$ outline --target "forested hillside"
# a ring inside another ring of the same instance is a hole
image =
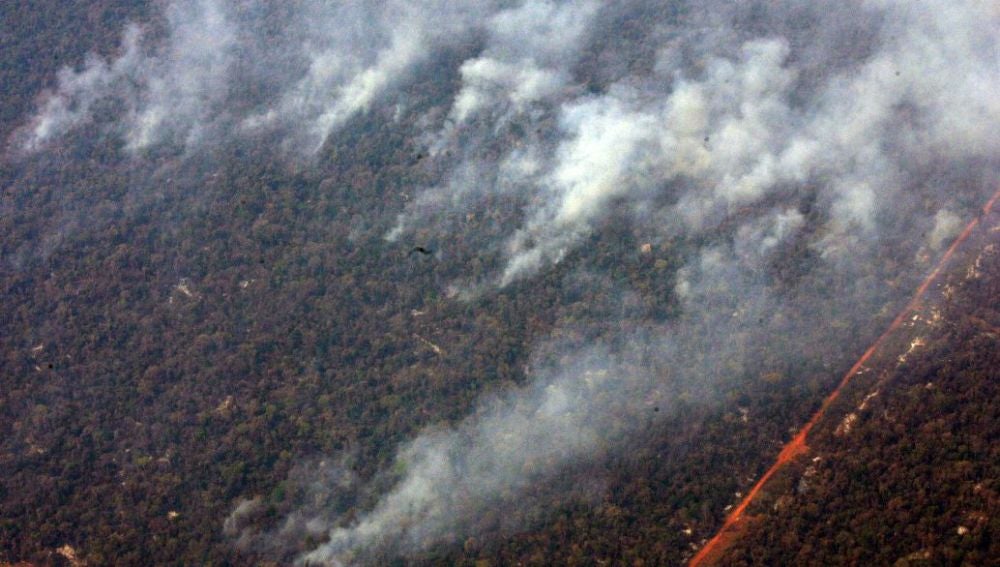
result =
[[[711,3],[645,1],[354,2],[180,0],[0,3],[0,467],[0,564],[476,564],[682,564],[719,526],[728,510],[898,310],[961,228],[998,186],[996,11],[977,3]],[[834,465],[883,446],[929,469],[927,479],[986,479],[992,407],[988,379],[996,259],[986,254],[979,278],[961,283],[926,345],[906,364],[914,383],[937,382],[933,410],[903,416],[932,435],[978,418],[979,436],[916,452],[902,430],[883,440],[864,419],[849,437],[831,437],[810,496],[842,491]],[[797,538],[775,542],[769,519],[732,553],[733,561],[842,560],[839,530],[816,523],[808,499],[795,498],[772,520]],[[964,484],[901,507],[921,522],[955,522],[972,500]],[[979,543],[920,543],[944,560],[986,557],[993,519],[962,521]],[[877,401],[903,410],[932,394],[893,377]],[[870,529],[856,557],[890,557],[865,546],[883,536]],[[845,500],[832,518],[850,518],[856,500]],[[902,479],[884,486],[895,498]]]

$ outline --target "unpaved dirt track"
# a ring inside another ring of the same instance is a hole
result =
[[[719,552],[723,551],[734,538],[737,533],[735,529],[742,518],[743,514],[759,492],[773,475],[797,456],[808,451],[807,436],[811,430],[825,414],[844,388],[893,332],[899,328],[911,311],[917,308],[927,290],[950,260],[960,245],[968,239],[983,218],[990,213],[993,207],[1000,197],[999,189],[983,207],[978,215],[970,221],[942,256],[933,269],[917,289],[911,299],[886,329],[870,346],[847,372],[838,385],[824,401],[815,414],[783,448],[775,462],[761,477],[753,487],[727,517],[723,525],[713,538],[703,546],[689,562],[688,567],[695,567],[711,563]]]

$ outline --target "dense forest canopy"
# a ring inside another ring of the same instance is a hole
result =
[[[3,155],[0,161],[0,561],[58,562],[71,555],[95,564],[309,563],[334,564],[618,561],[679,564],[717,527],[735,493],[745,489],[906,299],[958,231],[1000,182],[999,13],[990,2],[941,0],[820,2],[505,1],[265,2],[261,0],[97,1],[0,4]]]
[[[953,273],[939,282],[934,293],[913,313],[857,381],[853,382],[810,440],[811,454],[786,470],[767,489],[733,544],[723,551],[718,563],[730,565],[800,564],[988,564],[1000,555],[1000,542],[996,537],[1000,508],[997,481],[1000,476],[1000,431],[995,402],[1000,381],[1000,325],[1000,249],[989,236],[979,241]],[[985,228],[993,232],[1000,224],[1000,215],[994,214]]]

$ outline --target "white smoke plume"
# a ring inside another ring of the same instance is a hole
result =
[[[931,250],[935,251],[940,251],[949,239],[959,233],[963,226],[962,219],[954,213],[946,209],[942,209],[935,214],[933,227],[927,238],[927,242]]]
[[[419,554],[438,544],[460,542],[477,531],[484,518],[494,515],[511,516],[525,507],[524,494],[535,487],[558,484],[560,473],[592,458],[628,446],[630,437],[661,415],[669,415],[679,400],[709,399],[725,377],[755,376],[802,366],[803,361],[788,353],[807,351],[837,358],[836,348],[882,299],[873,297],[865,280],[850,283],[857,273],[840,274],[848,280],[832,293],[816,291],[833,275],[824,270],[800,297],[779,300],[758,277],[761,267],[778,254],[777,248],[798,234],[804,219],[795,211],[775,210],[740,230],[740,241],[704,249],[679,273],[675,291],[683,306],[681,318],[666,324],[651,324],[595,342],[576,336],[571,327],[564,329],[566,337],[538,347],[529,386],[483,401],[471,415],[453,427],[429,429],[399,448],[391,468],[400,476],[368,511],[352,519],[310,505],[293,513],[275,533],[261,534],[246,526],[231,533],[245,549],[276,553],[309,535],[326,541],[296,558],[298,564],[345,565],[375,564],[390,556]],[[353,478],[351,483],[325,482],[318,491],[322,499],[344,499],[373,489]],[[235,527],[254,500],[242,502],[226,524]],[[780,364],[772,360],[774,352],[782,352]],[[586,486],[581,488],[600,494],[600,487]],[[513,519],[506,530],[521,528]],[[822,298],[821,310],[810,304]],[[826,326],[836,320],[838,332]],[[560,486],[564,497],[573,491]]]
[[[144,46],[144,29],[134,25],[125,32],[119,56],[107,62],[91,54],[79,72],[66,67],[60,71],[56,90],[45,97],[38,112],[27,126],[14,136],[23,150],[30,152],[38,151],[70,130],[90,122],[95,105],[103,100],[111,101],[121,109],[121,130],[128,149],[138,151],[165,141],[172,141],[184,145],[197,142],[202,137],[205,124],[215,119],[228,88],[236,41],[236,33],[223,5],[215,0],[184,0],[171,3],[166,10],[167,36],[164,48],[156,49]]]
[[[237,45],[237,33],[227,13],[225,4],[212,0],[200,0],[193,3],[172,4],[167,11],[170,33],[167,52],[153,56],[139,64],[128,80],[138,82],[142,87],[128,121],[126,137],[128,147],[133,150],[140,150],[165,140],[172,140],[182,145],[191,145],[198,142],[204,134],[204,124],[211,121],[222,109],[221,105],[230,83],[231,68],[235,60]]]
[[[691,187],[665,212],[665,222],[687,232],[706,230],[735,210],[773,197],[775,190],[816,180],[831,211],[829,239],[822,246],[824,253],[835,253],[847,234],[873,230],[879,206],[894,199],[907,179],[902,175],[911,160],[970,159],[994,156],[999,138],[993,133],[1000,111],[994,92],[998,83],[996,37],[983,22],[996,22],[996,10],[984,4],[940,5],[934,2],[900,4],[889,2],[866,5],[880,10],[885,21],[875,54],[828,76],[805,101],[788,40],[780,37],[751,38],[732,56],[707,55],[698,68],[679,68],[674,46],[665,48],[656,74],[650,77],[626,77],[599,96],[582,95],[562,100],[557,110],[561,137],[554,150],[548,141],[528,140],[541,147],[516,147],[508,157],[545,156],[520,183],[534,198],[526,222],[507,242],[507,264],[497,280],[501,287],[559,261],[590,233],[615,199],[643,200],[681,180]],[[461,93],[452,112],[463,117],[469,104]],[[400,227],[413,222],[403,216]]]
[[[669,408],[681,393],[700,390],[705,396],[722,377],[760,371],[764,353],[781,351],[791,364],[799,351],[835,356],[848,332],[891,298],[861,267],[889,251],[879,239],[909,233],[904,219],[925,198],[945,192],[922,182],[921,175],[943,163],[992,162],[998,148],[1000,65],[997,36],[998,10],[987,2],[857,2],[858,35],[870,42],[846,60],[837,52],[803,44],[808,35],[753,34],[734,27],[746,14],[707,18],[730,40],[704,46],[704,32],[666,39],[651,73],[618,77],[597,93],[574,87],[575,50],[561,46],[554,58],[524,56],[518,45],[490,43],[483,54],[461,66],[462,84],[435,143],[454,144],[456,177],[433,189],[401,218],[391,237],[434,218],[437,207],[474,207],[476,192],[519,196],[525,204],[524,222],[506,237],[503,266],[494,283],[502,287],[527,278],[563,260],[623,204],[633,207],[636,224],[665,237],[699,235],[734,225],[732,242],[704,247],[677,275],[676,291],[684,314],[672,323],[618,336],[619,344],[555,348],[561,354],[531,374],[532,384],[500,401],[484,402],[478,411],[452,429],[429,430],[398,450],[396,464],[404,473],[368,512],[350,521],[331,518],[327,541],[298,560],[336,565],[370,562],[378,549],[409,555],[471,532],[474,519],[593,452],[620,444],[653,404]],[[766,266],[796,241],[804,241],[820,260],[791,297],[778,297],[765,276]],[[461,129],[463,121],[502,135],[512,116],[531,124],[556,124],[553,135],[524,134],[497,160],[486,159],[490,144],[468,146]],[[944,212],[935,221],[930,243],[937,248],[954,224]],[[818,209],[818,224],[805,234],[806,212],[797,206],[808,196]],[[831,27],[850,28],[842,10],[831,7]],[[796,11],[780,3],[768,9],[775,21]],[[469,189],[460,180],[486,180],[494,185]],[[583,50],[593,33],[573,33]],[[824,28],[822,13],[810,25]]]
[[[55,92],[47,94],[36,116],[32,119],[30,124],[15,135],[23,149],[32,152],[40,150],[52,140],[63,135],[69,130],[89,120],[92,107],[95,102],[108,95],[120,80],[135,69],[141,57],[139,44],[142,32],[134,26],[126,32],[122,48],[123,54],[110,64],[93,55],[88,57],[82,70],[75,72],[69,68],[63,68],[58,75],[58,86]]]
[[[618,96],[598,97],[564,109],[560,127],[568,136],[557,150],[553,169],[538,182],[544,193],[545,208],[536,212],[527,225],[512,237],[508,244],[510,259],[500,283],[505,285],[523,273],[536,271],[546,262],[558,262],[589,228],[592,220],[601,215],[611,199],[643,189],[642,180],[648,176],[645,149],[654,142],[655,123],[653,118],[628,109]]]
[[[444,47],[466,40],[477,27],[479,19],[489,14],[492,2],[460,3],[426,0],[418,2],[349,2],[333,4],[306,3],[293,20],[293,34],[300,43],[284,49],[301,49],[308,68],[279,99],[275,105],[245,119],[242,124],[245,129],[254,130],[278,123],[290,123],[300,131],[292,135],[293,141],[302,142],[307,153],[316,151],[333,131],[357,114],[368,110],[380,94],[398,85],[413,69]]]
[[[143,45],[147,30],[133,25],[124,35],[119,55],[108,62],[91,55],[81,70],[62,69],[56,90],[43,98],[38,112],[12,140],[22,151],[37,152],[72,129],[92,121],[96,101],[115,100],[121,109],[119,120],[128,149],[138,151],[167,141],[191,148],[206,140],[206,128],[218,139],[283,126],[292,148],[311,156],[331,133],[356,114],[367,111],[380,94],[398,85],[414,68],[446,46],[468,40],[480,20],[492,13],[492,2],[457,3],[428,0],[420,2],[358,2],[324,3],[305,0],[278,7],[255,1],[243,3],[237,8],[219,0],[171,0],[164,9],[166,23],[164,37],[147,47]],[[272,88],[258,106],[248,108],[240,99],[247,82]],[[272,37],[257,29],[276,26],[278,33]]]
[[[649,407],[669,408],[682,396],[707,399],[721,380],[767,369],[767,352],[836,354],[838,342],[895,296],[877,276],[880,257],[892,257],[898,242],[927,231],[927,246],[939,249],[978,195],[952,195],[931,183],[943,171],[966,167],[995,182],[1000,138],[1000,11],[992,1],[854,0],[847,2],[626,2],[617,7],[589,1],[444,2],[440,1],[240,3],[238,9],[216,0],[169,1],[162,39],[135,25],[126,32],[119,55],[108,62],[91,56],[79,70],[66,69],[14,142],[29,152],[41,151],[66,133],[92,122],[101,101],[120,101],[119,131],[133,152],[168,142],[191,148],[209,139],[277,132],[291,151],[311,156],[354,118],[380,106],[406,108],[408,83],[456,59],[451,94],[414,120],[425,139],[430,171],[441,172],[401,215],[389,238],[420,231],[447,238],[454,226],[438,222],[445,212],[482,208],[482,196],[500,196],[518,210],[515,221],[487,239],[499,262],[483,289],[517,286],[581,251],[585,242],[628,210],[632,224],[652,242],[687,239],[687,262],[673,286],[683,314],[668,323],[654,321],[595,343],[556,340],[539,346],[530,386],[481,403],[475,413],[453,427],[428,430],[397,450],[396,480],[369,508],[352,515],[299,511],[277,537],[294,538],[299,531],[327,538],[298,560],[336,565],[369,562],[380,552],[411,554],[473,532],[485,510],[511,504],[526,490],[600,451],[621,445],[647,419]],[[783,295],[766,270],[797,244],[817,258],[793,292]],[[316,492],[334,498],[372,489],[348,474],[323,473]],[[261,507],[252,503],[239,506],[225,529],[250,548],[261,537],[239,526]],[[249,102],[237,95],[246,80],[257,89]],[[628,35],[618,29],[634,13],[640,20]],[[922,266],[917,258],[900,268],[916,277]]]
[[[465,61],[461,66],[462,86],[453,103],[450,118],[457,124],[462,124],[484,110],[494,114],[506,111],[518,113],[527,110],[533,103],[552,98],[572,82],[568,63],[579,57],[579,47],[597,12],[597,3],[586,1],[559,4],[545,1],[528,1],[494,15],[486,24],[487,46],[479,56]]]

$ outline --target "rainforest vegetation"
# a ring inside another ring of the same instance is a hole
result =
[[[932,97],[892,18],[755,3],[722,10],[733,37],[712,32],[717,13],[686,2],[484,2],[469,13],[430,2],[387,2],[385,10],[309,2],[184,0],[0,2],[0,301],[0,564],[275,565],[294,562],[452,565],[573,564],[679,565],[689,559],[900,308],[963,223],[996,188],[995,135],[967,134],[982,114],[977,99],[939,123],[926,117],[953,100]],[[724,564],[984,564],[997,555],[999,266],[994,231],[976,237],[948,268],[948,290],[932,293],[918,348],[896,364],[917,334],[895,340],[810,442],[813,452],[770,486]],[[843,107],[844,77],[874,75],[870,83],[899,96],[880,107]],[[563,47],[518,35],[544,25]],[[842,114],[880,125],[875,133],[833,119]],[[706,124],[681,120],[698,96]],[[370,84],[382,85],[366,104],[348,104]],[[850,412],[857,413],[847,434],[835,431]]]

